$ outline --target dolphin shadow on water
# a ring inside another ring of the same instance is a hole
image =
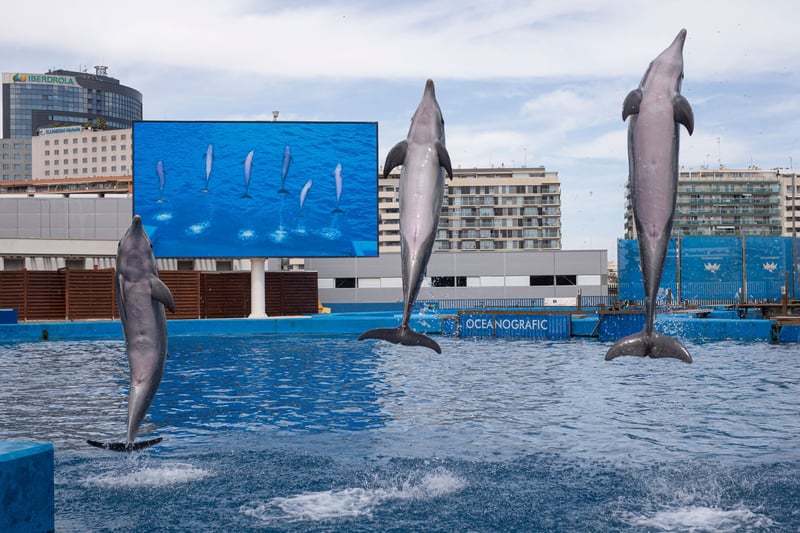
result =
[[[161,438],[135,442],[136,434],[161,382],[167,353],[167,332],[165,307],[175,312],[173,297],[168,287],[159,279],[150,241],[142,225],[141,217],[135,214],[131,225],[118,244],[115,282],[119,312],[126,344],[130,370],[130,386],[126,441],[106,443],[90,440],[86,441],[92,446],[115,451],[136,451],[161,442]]]
[[[688,102],[680,93],[683,76],[683,48],[687,30],[681,30],[671,45],[653,60],[644,75],[638,88],[630,92],[623,103],[622,119],[629,119],[628,132],[628,147],[631,197],[640,253],[646,310],[646,324],[642,331],[619,340],[607,351],[606,360],[625,355],[659,358],[676,358],[688,363],[692,363],[692,357],[680,342],[656,331],[654,325],[655,305],[672,228],[677,196],[679,139],[679,124],[684,125],[691,136],[694,126],[693,112]]]
[[[401,324],[396,328],[380,328],[367,331],[359,336],[359,340],[370,339],[382,339],[393,343],[414,346],[426,346],[441,354],[441,348],[433,339],[412,329],[409,324],[414,304],[422,283],[432,251],[444,193],[444,173],[452,179],[452,168],[450,158],[445,146],[444,120],[435,95],[434,82],[429,79],[426,84],[423,96],[414,114],[406,140],[399,142],[387,154],[383,174],[384,180],[393,168],[402,165],[399,191],[402,276],[404,308]]]

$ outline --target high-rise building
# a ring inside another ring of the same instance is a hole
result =
[[[561,238],[560,183],[557,171],[547,171],[544,167],[522,168],[491,168],[453,169],[453,180],[446,179],[445,194],[433,251],[538,250],[561,250]],[[381,252],[399,252],[400,248],[398,191],[400,171],[395,169],[387,178],[379,180],[379,247]]]
[[[794,221],[794,185],[791,181],[795,175],[792,171],[782,173],[777,170],[765,170],[753,167],[745,169],[730,169],[722,167],[718,169],[682,169],[679,174],[676,206],[672,232],[673,236],[698,236],[755,235],[768,236],[790,235]],[[637,238],[628,182],[626,189],[625,238],[632,239]]]
[[[142,120],[142,94],[134,89],[120,84],[119,80],[108,76],[106,67],[97,66],[94,74],[64,70],[53,70],[43,74],[21,73],[2,73],[2,99],[3,111],[2,138],[29,139],[37,134],[40,128],[76,125],[84,126],[90,123],[99,128],[117,129],[131,128],[133,121]]]
[[[128,176],[132,175],[132,129],[104,130],[87,129],[79,126],[40,129],[39,134],[31,139],[33,168],[33,180],[48,180],[66,178],[78,178]]]

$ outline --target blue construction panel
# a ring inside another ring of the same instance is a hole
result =
[[[686,300],[694,300],[707,301],[722,300],[737,301],[741,299],[743,279],[742,239],[738,237],[682,237],[681,242],[681,299]]]
[[[644,301],[644,292],[639,249],[637,240],[618,239],[618,248],[619,290],[619,300],[625,300]],[[677,279],[678,252],[677,239],[670,239],[659,288],[658,300],[667,301],[667,289],[676,299],[678,286]]]
[[[785,325],[780,327],[778,338],[778,343],[796,343],[800,342],[800,326],[796,325]]]
[[[789,297],[796,299],[800,299],[800,238],[790,238],[792,245],[792,279],[790,282],[793,290]]]
[[[627,336],[641,331],[645,328],[646,317],[645,312],[639,313],[613,314],[602,315],[599,326],[599,341],[615,341]]]
[[[791,276],[792,268],[792,239],[784,237],[746,237],[744,243],[747,296],[748,300],[780,300],[787,276]]]

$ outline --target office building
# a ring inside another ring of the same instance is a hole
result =
[[[453,180],[447,179],[444,198],[434,251],[474,251],[561,250],[561,236],[560,185],[558,173],[541,167],[500,168],[453,169]],[[381,252],[400,252],[398,192],[400,171],[394,170],[387,178],[379,180],[379,247]]]
[[[84,126],[90,123],[101,128],[114,129],[131,128],[133,121],[142,120],[142,96],[139,91],[123,85],[116,79],[108,76],[106,67],[98,66],[93,73],[64,70],[52,70],[44,74],[22,73],[2,73],[2,138],[29,139],[37,135],[40,129],[75,125]]]

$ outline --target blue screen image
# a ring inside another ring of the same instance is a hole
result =
[[[142,217],[157,257],[345,257],[378,255],[377,172],[377,122],[241,122],[140,121],[133,125],[133,211]]]

